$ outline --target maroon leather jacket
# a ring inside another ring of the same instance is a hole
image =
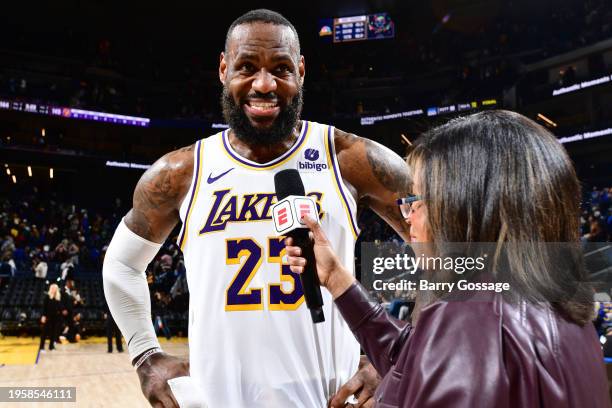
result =
[[[371,299],[364,287],[356,283],[335,300],[339,309],[371,361],[383,379],[375,394],[376,407],[456,407],[493,408],[560,407],[594,408],[611,407],[602,351],[594,329],[589,323],[583,327],[567,321],[549,307],[539,307],[525,302],[514,304],[504,302],[501,296],[492,294],[489,301],[437,302],[423,309],[416,327],[393,318],[376,302]]]

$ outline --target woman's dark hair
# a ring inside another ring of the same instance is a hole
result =
[[[408,159],[416,178],[420,180],[421,194],[427,206],[427,220],[433,242],[495,242],[499,250],[503,244],[514,293],[531,301],[547,300],[568,319],[583,325],[591,319],[592,307],[587,300],[591,297],[578,244],[579,237],[580,185],[571,162],[564,148],[550,132],[526,117],[510,111],[495,110],[482,112],[453,120],[428,132],[417,141]],[[558,255],[547,243],[569,243],[561,248],[568,257],[564,267],[558,268]]]

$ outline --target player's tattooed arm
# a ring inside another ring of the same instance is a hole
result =
[[[194,149],[195,144],[169,153],[157,160],[143,175],[136,186],[133,196],[133,206],[126,216],[125,221],[129,229],[138,235],[153,242],[161,243],[166,239],[179,220],[179,208],[183,199],[187,193],[191,183],[193,168]]]
[[[409,240],[409,228],[402,216],[396,203],[398,198],[407,196],[412,187],[411,176],[406,161],[389,149],[369,139],[362,138],[335,128],[335,143],[337,156],[343,179],[350,187],[360,204],[365,204],[372,209],[397,231],[404,240]]]

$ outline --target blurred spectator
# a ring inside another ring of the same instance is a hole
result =
[[[82,338],[83,333],[84,329],[81,323],[81,313],[76,313],[73,318],[73,322],[66,335],[67,340],[71,343],[75,343],[79,342]]]
[[[607,237],[606,230],[604,229],[602,221],[597,217],[590,220],[590,225],[589,232],[582,237],[587,242],[607,242]]]
[[[603,188],[600,194],[599,199],[599,210],[601,214],[607,214],[609,209],[610,209],[610,204],[612,199],[610,196],[612,193],[612,188]]]
[[[156,334],[159,335],[161,331],[168,341],[172,336],[166,320],[166,312],[167,308],[168,300],[166,296],[159,292],[154,292],[152,298],[152,304],[153,322]]]
[[[175,281],[170,290],[170,294],[173,300],[183,295],[188,294],[188,286],[186,276],[186,269],[183,260],[179,260],[178,264],[177,262],[176,272],[178,275]]]
[[[38,257],[35,257],[33,263],[33,268],[35,273],[35,277],[39,279],[46,279],[47,274],[48,270],[48,266],[46,262],[42,260]]]
[[[104,312],[103,316],[105,320],[105,325],[107,341],[107,349],[108,353],[113,353],[113,338],[115,338],[117,351],[121,354],[123,352],[122,337],[121,333],[112,316],[108,307],[108,305],[105,301],[104,306]]]
[[[612,209],[610,203],[612,199],[610,196],[612,188],[608,187],[600,189],[594,186],[584,203],[582,207],[581,225],[582,231],[582,242],[608,242],[612,241]]]
[[[71,260],[70,260],[63,262],[60,266],[61,275],[60,273],[60,279],[65,282],[74,280],[74,272],[75,268],[74,265]]]
[[[62,300],[61,292],[57,284],[51,284],[47,294],[44,299],[42,316],[40,321],[42,325],[42,331],[39,349],[44,352],[44,345],[47,338],[49,339],[49,350],[55,349],[55,343],[61,319],[60,311],[62,306],[61,300]]]
[[[16,270],[15,263],[11,256],[10,252],[5,252],[0,259],[0,277],[9,277],[14,275]]]
[[[594,294],[594,303],[595,317],[593,321],[597,333],[603,346],[604,356],[607,357],[612,357],[612,302],[609,294],[604,292],[599,292]]]
[[[72,294],[73,286],[72,281],[68,280],[65,285],[63,293],[61,297],[61,313],[62,319],[63,329],[59,338],[62,342],[66,340],[69,332],[73,331],[74,321],[74,312],[75,300]]]

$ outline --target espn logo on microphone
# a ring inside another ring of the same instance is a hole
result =
[[[278,234],[283,234],[298,228],[307,228],[305,224],[301,221],[302,217],[308,216],[319,222],[317,209],[315,201],[309,197],[291,195],[280,201],[272,207],[272,216],[275,229]]]

